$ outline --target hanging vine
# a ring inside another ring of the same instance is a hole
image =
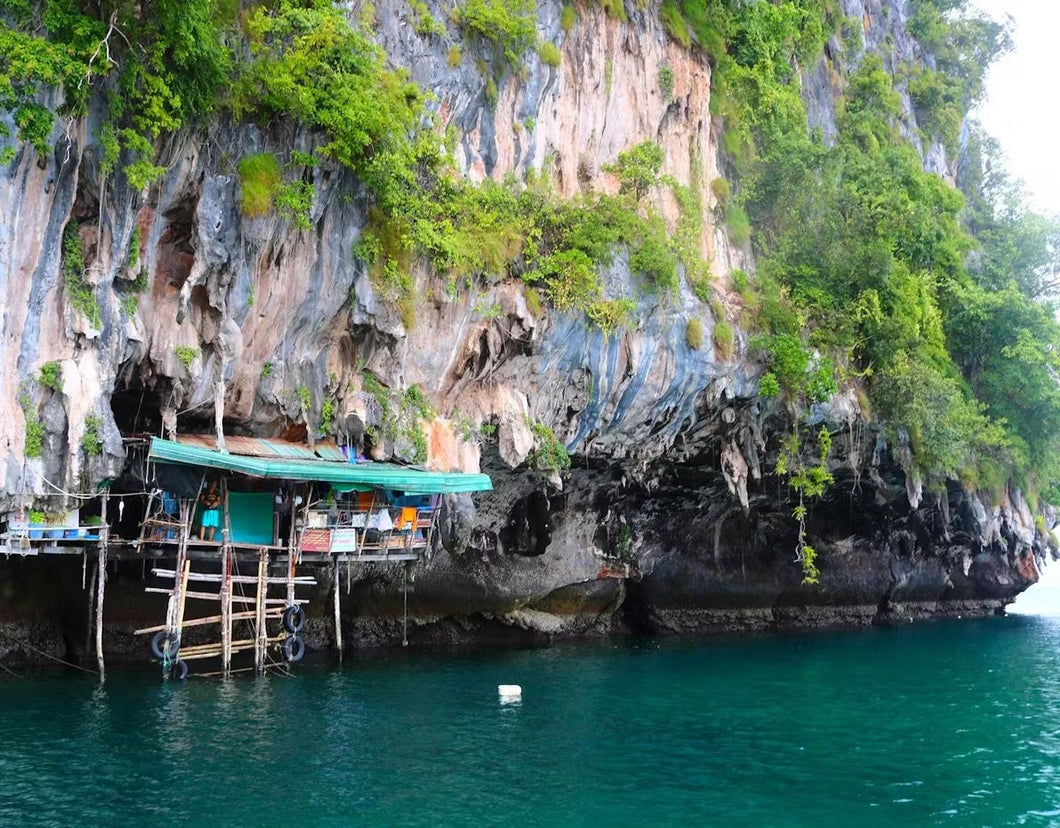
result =
[[[802,455],[797,421],[793,433],[782,441],[775,469],[777,474],[787,476],[789,484],[798,496],[798,502],[793,511],[793,515],[798,525],[798,536],[795,561],[800,565],[803,575],[802,584],[814,585],[819,583],[819,571],[816,564],[817,552],[806,540],[806,518],[808,511],[807,503],[822,495],[834,478],[827,468],[827,458],[831,450],[832,436],[823,424],[817,434],[818,446],[817,463],[806,463]]]

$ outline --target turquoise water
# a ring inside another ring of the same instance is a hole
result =
[[[163,684],[151,673],[112,672],[102,688],[85,674],[40,674],[19,680],[0,678],[0,825],[524,825],[987,826],[1060,824],[1060,619],[1013,617],[888,629],[682,641],[592,642],[531,650],[359,657],[342,670],[306,665],[292,678],[201,680]],[[500,704],[495,688],[500,682],[523,685],[522,703]]]

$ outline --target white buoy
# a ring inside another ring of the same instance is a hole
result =
[[[521,699],[521,685],[509,685],[503,684],[498,686],[498,693],[501,701],[512,701]]]

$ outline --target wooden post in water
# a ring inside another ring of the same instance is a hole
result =
[[[180,597],[179,604],[176,627],[176,631],[178,639],[181,637],[183,628],[186,602],[191,563],[190,559],[186,559],[181,572],[179,582]]]
[[[231,590],[231,550],[227,543],[222,550],[222,579],[220,587],[221,619],[221,644],[222,674],[227,678],[230,674],[232,621],[231,614],[232,597]]]
[[[286,598],[287,605],[293,604],[294,594],[292,579],[297,556],[296,550],[301,546],[296,526],[297,522],[297,507],[292,488],[290,510],[290,520],[287,551],[288,555],[288,580]]]
[[[227,483],[224,483],[224,523],[222,543],[222,576],[220,588],[221,618],[221,647],[222,673],[224,677],[228,677],[230,673],[232,630],[231,608],[232,604],[231,575],[232,565],[231,524]]]
[[[264,670],[264,661],[267,638],[265,626],[266,619],[265,614],[267,587],[266,575],[267,571],[267,550],[263,547],[259,552],[259,557],[256,602],[256,630],[254,652],[255,650],[255,668],[258,675],[262,674]]]
[[[187,571],[190,565],[187,556],[191,520],[194,512],[194,500],[181,499],[179,508],[180,512],[180,530],[177,554],[174,569],[174,586],[168,602],[165,631],[168,639],[175,630],[178,636],[182,627],[187,579]],[[163,665],[164,671],[167,665]]]
[[[340,602],[340,577],[338,565],[338,554],[333,555],[333,563],[332,572],[333,576],[334,606],[335,644],[337,650],[340,664],[343,656],[343,649],[341,623]]]
[[[107,547],[109,531],[109,526],[107,520],[107,504],[109,496],[109,489],[104,491],[101,509],[100,537],[98,543],[97,577],[96,594],[96,655],[101,684],[105,679],[105,671],[103,651],[103,614],[106,573]]]
[[[98,558],[93,564],[94,569],[88,582],[88,590],[89,588],[87,607],[86,632],[86,636],[84,652],[84,657],[87,661],[88,655],[92,648],[92,640],[94,627],[93,618],[95,610],[95,599],[97,579],[96,568],[98,565]]]

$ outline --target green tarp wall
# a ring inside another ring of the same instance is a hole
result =
[[[235,543],[258,544],[267,545],[273,543],[273,533],[274,495],[269,493],[245,493],[229,492],[229,517],[231,524],[232,536],[231,540]]]

